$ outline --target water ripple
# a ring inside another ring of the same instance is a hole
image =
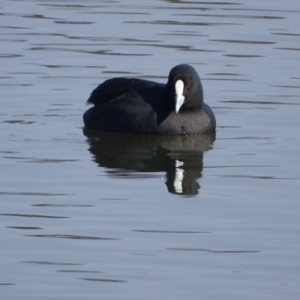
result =
[[[108,283],[125,283],[128,281],[120,280],[113,279],[93,278],[80,278],[78,279],[89,281],[99,282]]]
[[[241,254],[254,253],[258,253],[261,251],[253,250],[216,250],[197,248],[166,248],[166,250],[184,251],[199,252],[213,253],[220,254]]]
[[[45,215],[31,214],[26,214],[10,213],[1,213],[0,216],[18,217],[33,218],[41,218],[58,219],[65,219],[70,217],[62,216]]]
[[[35,235],[27,235],[25,236],[34,237],[50,238],[67,239],[85,240],[121,240],[117,238],[114,238],[101,237],[87,236],[76,235],[64,234],[37,234]]]

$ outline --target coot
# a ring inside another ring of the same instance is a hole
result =
[[[170,71],[167,84],[163,84],[151,81],[133,78],[115,78],[107,80],[96,88],[91,94],[86,103],[95,105],[84,113],[83,118],[85,126],[90,129],[114,132],[161,135],[185,135],[206,133],[215,131],[216,125],[215,117],[211,109],[203,100],[203,91],[200,79],[196,71],[192,66],[185,64],[181,64],[176,66]]]

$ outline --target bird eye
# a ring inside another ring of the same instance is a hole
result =
[[[187,84],[187,89],[190,89],[192,86],[192,84],[190,83]]]

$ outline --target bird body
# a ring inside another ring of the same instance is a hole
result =
[[[107,80],[96,88],[92,93],[87,103],[95,105],[86,111],[83,117],[86,128],[98,130],[115,132],[145,134],[158,135],[181,135],[206,133],[215,131],[216,121],[213,113],[210,107],[203,102],[203,91],[199,76],[195,70],[189,65],[178,65],[171,70],[169,76],[167,84],[164,84],[151,81],[133,78],[115,78]]]

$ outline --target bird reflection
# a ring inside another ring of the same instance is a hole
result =
[[[198,181],[202,176],[203,164],[203,152],[210,150],[215,139],[215,134],[192,136],[151,136],[111,133],[95,131],[84,128],[83,132],[87,139],[89,146],[89,150],[93,156],[95,162],[101,167],[107,168],[106,172],[111,176],[116,177],[134,177],[139,178],[156,176],[155,172],[165,172],[166,181],[165,181],[167,188],[170,193],[181,195],[197,195],[201,186]]]

